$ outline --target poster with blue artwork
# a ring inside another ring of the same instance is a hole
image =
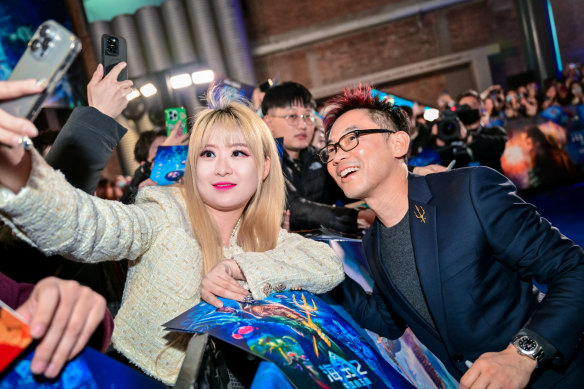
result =
[[[166,185],[175,184],[181,182],[184,174],[188,151],[188,145],[180,145],[178,146],[159,146],[153,164],[150,178],[159,185]]]
[[[76,389],[123,388],[162,389],[163,385],[141,373],[87,346],[79,355],[68,363],[56,379],[46,379],[42,377],[33,375],[30,368],[34,349],[22,358],[0,377],[0,389],[10,389],[14,388],[25,389]]]
[[[222,299],[224,305],[220,309],[203,302],[164,325],[167,329],[190,332],[207,333],[277,365],[294,386],[300,388],[414,388],[402,375],[389,365],[367,341],[333,309],[315,295],[304,291],[287,291],[276,293],[263,300],[246,303],[240,303],[232,300]]]

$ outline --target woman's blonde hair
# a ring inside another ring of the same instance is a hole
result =
[[[275,141],[268,127],[256,113],[252,111],[246,101],[220,95],[212,89],[207,96],[209,107],[198,114],[191,132],[187,162],[185,170],[183,192],[192,229],[201,249],[205,274],[216,264],[223,260],[222,243],[218,228],[202,200],[197,188],[195,175],[198,157],[213,132],[220,131],[223,140],[229,143],[243,136],[251,152],[257,167],[258,185],[255,193],[246,206],[240,219],[236,243],[246,251],[262,252],[275,248],[282,220],[285,203],[285,191],[284,180]],[[266,158],[270,159],[270,169],[268,175],[264,181],[264,163]]]

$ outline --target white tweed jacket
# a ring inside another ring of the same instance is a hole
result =
[[[165,330],[161,325],[200,302],[200,285],[203,275],[203,268],[200,248],[192,233],[180,189],[175,187],[149,187],[141,190],[134,205],[124,205],[118,202],[99,199],[74,188],[66,182],[62,174],[49,167],[38,153],[32,151],[33,168],[27,185],[15,195],[6,188],[0,188],[0,215],[16,234],[48,255],[60,254],[74,260],[88,263],[129,258],[130,265],[121,307],[116,317],[112,342],[115,347],[148,374],[170,385],[174,384],[184,358],[185,342],[172,341],[179,335]],[[225,258],[235,259],[245,275],[254,299],[262,299],[273,291],[299,288],[315,293],[326,292],[341,282],[344,276],[342,263],[328,245],[280,230],[277,248],[264,252],[243,252],[233,237],[224,251]]]

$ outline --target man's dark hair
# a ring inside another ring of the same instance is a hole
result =
[[[52,129],[47,129],[49,130],[40,131],[38,136],[32,139],[34,146],[41,155],[44,155],[45,150],[49,147],[52,146],[55,140],[60,132],[60,130]]]
[[[480,105],[482,102],[480,95],[477,91],[470,89],[469,89],[458,95],[456,99],[456,103],[459,104],[460,100],[465,97],[472,97],[476,99]]]
[[[274,86],[267,90],[263,99],[261,106],[262,114],[266,115],[271,108],[284,108],[296,104],[311,108],[316,110],[316,103],[310,91],[302,85],[296,82],[288,81]]]
[[[343,94],[332,98],[325,103],[325,112],[324,121],[325,133],[328,141],[330,130],[336,120],[346,112],[356,109],[368,109],[371,120],[382,128],[390,129],[409,133],[409,124],[408,119],[405,113],[400,107],[393,104],[387,100],[380,100],[379,95],[372,96],[371,91],[371,86],[367,85],[351,89],[345,89]]]
[[[153,130],[140,133],[139,137],[134,149],[134,155],[137,162],[148,162],[148,156],[149,148],[156,138],[161,136],[166,138],[166,130],[164,129],[155,128]]]

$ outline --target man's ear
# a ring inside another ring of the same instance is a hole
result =
[[[270,171],[271,165],[271,161],[270,157],[266,157],[264,161],[264,166],[263,179],[264,181],[267,177]]]
[[[390,138],[391,146],[394,157],[399,158],[403,157],[403,156],[407,155],[409,149],[410,139],[409,135],[404,131],[397,131],[397,132],[390,134]]]
[[[273,118],[268,114],[267,114],[263,116],[264,123],[265,122],[267,124],[271,131],[271,126]]]

